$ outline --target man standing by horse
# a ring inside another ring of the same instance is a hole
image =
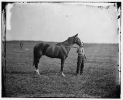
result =
[[[77,66],[76,73],[78,76],[80,70],[80,76],[83,72],[84,64],[84,59],[86,59],[86,58],[83,45],[84,45],[83,41],[81,45],[77,50],[78,56]]]

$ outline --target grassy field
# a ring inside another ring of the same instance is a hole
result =
[[[44,56],[40,59],[39,68],[41,76],[38,76],[35,71],[35,69],[33,65],[33,47],[39,42],[23,42],[24,44],[23,50],[20,50],[19,42],[7,42],[6,47],[6,67],[5,78],[3,77],[5,81],[5,89],[6,97],[69,97],[90,98],[112,98],[116,97],[119,92],[118,83],[119,79],[118,72],[118,44],[86,44],[84,45],[87,58],[85,62],[85,66],[84,71],[82,76],[76,76],[75,74],[76,70],[77,56],[76,49],[72,48],[70,52],[68,57],[65,62],[64,71],[66,77],[61,76],[60,73],[60,60],[58,59],[54,59]]]

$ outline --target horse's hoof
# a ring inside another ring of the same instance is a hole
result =
[[[62,76],[65,77],[65,75],[62,71]]]
[[[39,76],[40,74],[38,68],[36,71]]]
[[[42,74],[38,73],[39,76]]]

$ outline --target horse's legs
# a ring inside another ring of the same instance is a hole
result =
[[[62,76],[66,77],[65,76],[63,72],[63,70],[65,59],[61,59],[61,72]]]
[[[38,67],[38,64],[41,57],[39,58],[34,59],[34,63],[37,74],[40,75]]]
[[[38,67],[38,63],[35,63],[35,66],[37,74],[40,75]]]

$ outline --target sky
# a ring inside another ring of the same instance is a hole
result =
[[[8,7],[7,18],[7,27],[6,40],[29,40],[48,41],[61,42],[66,40],[67,38],[72,36],[78,33],[78,37],[85,43],[118,43],[118,35],[117,31],[118,25],[117,14],[116,7],[112,5],[108,6],[99,7],[97,6],[88,5],[84,5],[80,3],[66,3],[62,2],[64,3],[16,3]]]

